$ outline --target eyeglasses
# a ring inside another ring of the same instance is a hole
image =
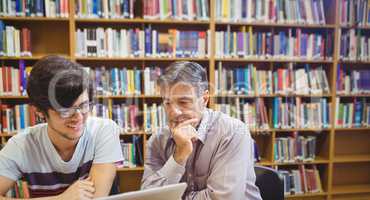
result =
[[[93,105],[95,105],[91,102],[83,102],[85,103],[81,103],[79,106],[68,108],[63,108],[56,110],[59,114],[61,118],[69,118],[73,116],[77,111],[78,109],[81,114],[85,114],[89,112],[93,109]]]

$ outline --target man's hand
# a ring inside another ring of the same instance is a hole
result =
[[[92,182],[90,177],[87,177],[89,178],[83,180],[79,180],[74,183],[64,192],[58,196],[60,200],[84,200],[93,199],[95,190],[93,182]]]
[[[193,124],[197,122],[199,120],[195,119],[189,119],[179,124],[172,128],[171,126],[171,130],[176,146],[174,155],[173,155],[176,162],[181,165],[184,165],[189,157],[193,150],[193,144],[192,142],[197,140],[199,138],[195,129],[191,124]]]

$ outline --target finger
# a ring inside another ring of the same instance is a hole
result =
[[[90,185],[81,185],[80,188],[91,193],[94,193],[95,191],[95,187],[94,187]]]
[[[92,181],[82,180],[79,182],[84,185],[94,186],[94,183]]]
[[[188,125],[192,125],[194,123],[198,122],[198,119],[196,118],[191,118],[193,119],[186,120],[183,122],[179,123],[176,127],[177,128],[178,127],[182,127]]]
[[[94,197],[94,193],[89,192],[84,190],[85,191],[82,191],[83,196],[87,199],[92,199]]]

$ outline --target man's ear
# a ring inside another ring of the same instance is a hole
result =
[[[37,116],[38,117],[43,120],[46,120],[47,116],[46,117],[46,113],[45,113],[38,108],[37,107],[35,112]]]
[[[209,90],[205,90],[202,97],[204,107],[205,106],[206,107],[209,101],[209,97],[210,99],[209,94]]]

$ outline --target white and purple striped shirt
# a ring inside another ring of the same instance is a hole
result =
[[[28,128],[20,133],[10,138],[6,145],[0,152],[0,176],[6,177],[15,181],[21,179],[28,183],[29,191],[31,197],[40,197],[51,196],[59,194],[66,190],[72,183],[79,179],[87,177],[90,171],[91,167],[94,163],[116,163],[123,160],[119,139],[120,129],[115,122],[111,120],[89,117],[86,122],[84,132],[79,140],[73,155],[69,161],[62,160],[49,138],[47,132],[47,124],[41,124]]]

